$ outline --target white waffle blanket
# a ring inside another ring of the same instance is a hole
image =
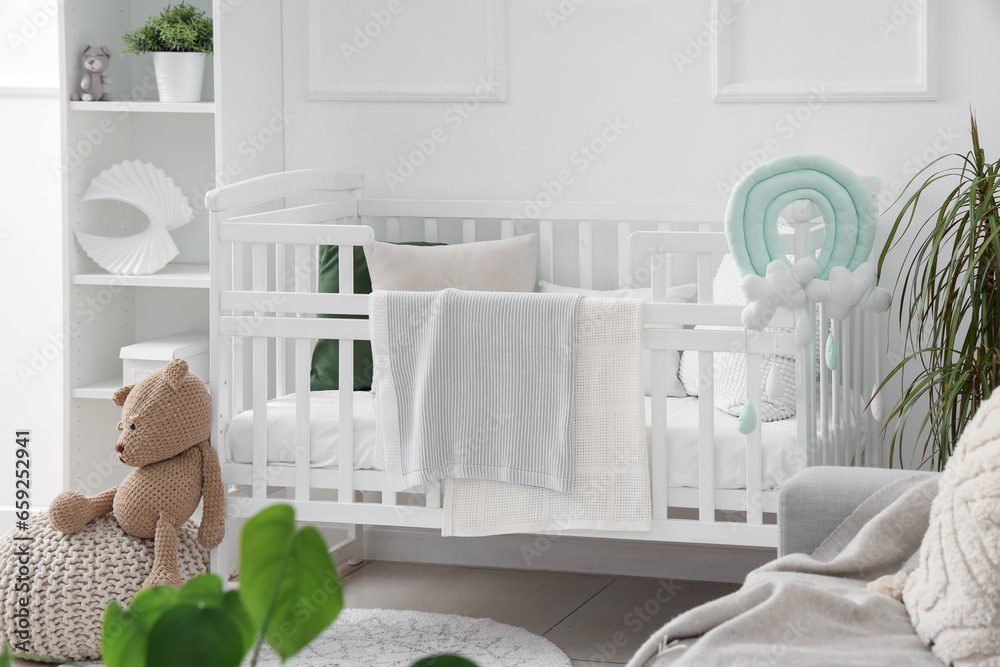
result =
[[[576,529],[627,531],[647,531],[651,529],[651,507],[642,376],[641,300],[586,298],[581,301],[578,312],[574,417],[573,490],[567,493],[488,480],[446,479],[442,535],[449,536],[476,536],[527,532],[542,533]]]

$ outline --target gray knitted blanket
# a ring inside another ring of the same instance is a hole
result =
[[[449,289],[437,292],[376,291],[369,297],[376,396],[376,465],[386,472],[391,488],[399,491],[447,478],[487,479],[569,492],[573,483],[573,419],[578,295],[468,291]]]

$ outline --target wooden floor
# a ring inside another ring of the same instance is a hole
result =
[[[404,609],[490,618],[499,622],[522,627],[551,641],[564,651],[578,667],[625,663],[654,631],[682,612],[738,589],[737,584],[729,584],[591,574],[574,574],[380,562],[366,562],[343,575],[345,606],[357,608]]]

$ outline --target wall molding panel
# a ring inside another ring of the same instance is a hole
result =
[[[469,26],[468,33],[482,36],[474,46],[469,45],[467,58],[456,58],[446,49],[439,51],[437,63],[428,63],[424,81],[403,65],[395,67],[391,59],[382,62],[377,79],[373,76],[363,80],[350,80],[337,70],[346,68],[341,58],[349,64],[351,58],[376,57],[405,31],[392,29],[394,21],[406,21],[406,12],[418,11],[407,3],[397,4],[398,14],[388,14],[384,3],[368,13],[363,23],[352,24],[352,39],[332,38],[329,29],[330,12],[338,10],[338,5],[324,0],[308,0],[305,31],[308,37],[306,100],[419,101],[465,100],[471,97],[481,101],[504,101],[506,97],[506,0],[461,0],[469,6],[479,8],[486,24]],[[442,80],[440,75],[464,61],[471,62],[481,61],[484,65],[475,72],[463,72],[450,80]],[[418,58],[429,58],[430,49],[413,49]],[[450,31],[460,30],[453,22],[440,22]]]
[[[712,99],[717,102],[812,102],[818,99],[824,101],[928,101],[936,99],[932,74],[936,45],[933,10],[934,0],[916,0],[913,4],[915,11],[906,17],[906,23],[913,21],[916,38],[910,57],[916,72],[915,79],[890,78],[883,80],[861,80],[848,77],[793,81],[737,80],[732,63],[740,56],[733,42],[733,31],[739,27],[741,13],[749,10],[745,3],[734,0],[712,0],[711,19],[720,28],[712,46]],[[852,50],[861,38],[845,40],[845,50]],[[789,3],[802,0],[784,0]]]

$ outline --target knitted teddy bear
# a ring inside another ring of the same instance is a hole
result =
[[[75,491],[66,491],[58,495],[51,504],[49,513],[52,526],[58,531],[69,534],[76,533],[91,521],[111,511],[126,533],[139,538],[155,538],[154,564],[142,587],[166,583],[179,587],[182,583],[177,564],[177,530],[194,512],[200,499],[204,497],[203,516],[198,532],[198,540],[207,550],[218,546],[225,535],[225,499],[218,456],[209,443],[211,424],[211,398],[203,381],[188,369],[187,361],[175,359],[166,366],[151,373],[136,384],[117,389],[113,402],[124,409],[118,427],[121,432],[116,449],[122,462],[135,468],[119,486],[90,497]]]
[[[70,98],[75,101],[107,101],[112,99],[110,94],[105,93],[105,84],[112,83],[111,79],[104,74],[110,62],[110,52],[106,46],[92,47],[88,45],[84,49],[81,55],[81,62],[84,72],[81,82],[82,93],[73,93]]]

